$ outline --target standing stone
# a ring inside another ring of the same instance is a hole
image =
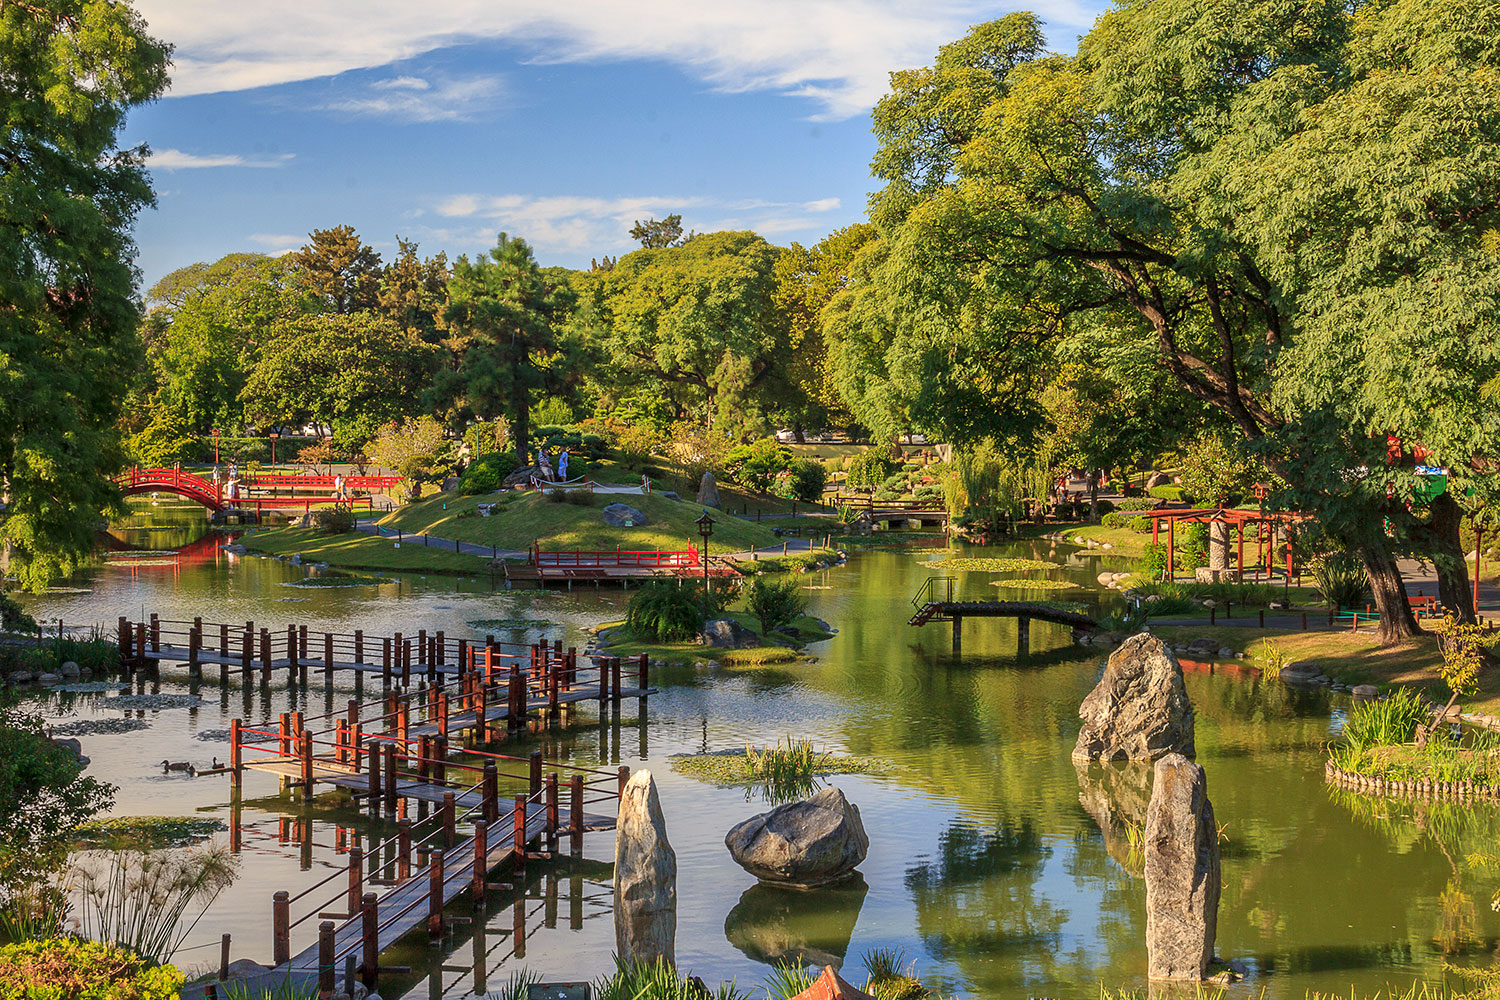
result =
[[[1110,656],[1104,674],[1095,689],[1083,700],[1079,712],[1084,723],[1072,755],[1075,760],[1155,760],[1171,752],[1194,756],[1194,713],[1184,687],[1182,669],[1168,646],[1159,639],[1145,632],[1127,638]]]
[[[714,474],[710,471],[706,471],[702,478],[697,496],[697,502],[704,507],[721,508],[721,502]]]
[[[664,819],[650,770],[641,769],[632,774],[620,799],[615,856],[614,907],[617,953],[620,959],[653,962],[660,956],[670,963],[675,963],[676,881],[676,856],[667,839]]]
[[[1156,762],[1151,800],[1148,806],[1145,835],[1148,973],[1151,979],[1202,980],[1213,956],[1221,883],[1218,833],[1203,768],[1179,754],[1169,754]]]

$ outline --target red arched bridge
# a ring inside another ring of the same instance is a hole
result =
[[[233,509],[259,511],[266,508],[310,508],[314,505],[333,503],[371,506],[371,493],[388,491],[403,481],[401,476],[246,475],[229,482],[220,481],[176,468],[133,468],[115,478],[126,496],[154,493],[171,493],[194,501],[215,512]]]

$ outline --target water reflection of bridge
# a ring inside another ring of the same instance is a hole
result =
[[[132,573],[144,570],[168,570],[174,573],[188,567],[216,564],[227,557],[222,552],[222,547],[239,537],[238,533],[227,534],[210,531],[191,542],[173,549],[162,550],[134,545],[110,531],[100,532],[99,542],[100,550],[119,557],[106,559],[111,566],[130,569]]]

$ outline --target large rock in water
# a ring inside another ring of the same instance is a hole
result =
[[[603,508],[602,517],[606,524],[617,527],[626,526],[640,526],[647,523],[646,515],[640,510],[623,503],[611,503]]]
[[[1100,682],[1082,703],[1078,712],[1084,723],[1073,752],[1074,760],[1155,760],[1171,752],[1194,756],[1194,714],[1185,690],[1181,667],[1168,646],[1156,637],[1143,633],[1129,637],[1111,654]]]
[[[1213,956],[1221,884],[1218,833],[1203,768],[1177,753],[1156,761],[1151,801],[1148,806],[1145,835],[1148,973],[1152,979],[1202,980]]]
[[[717,488],[716,479],[710,470],[703,475],[696,498],[698,503],[704,507],[721,508],[719,492]]]
[[[621,797],[617,825],[614,885],[614,914],[618,957],[622,960],[638,959],[650,962],[659,957],[675,963],[676,867],[675,853],[667,840],[664,818],[650,770],[641,769],[632,774]]]
[[[699,644],[716,648],[730,649],[753,648],[761,645],[761,636],[731,617],[707,621],[699,638]]]
[[[849,877],[866,856],[869,844],[857,807],[851,804],[837,787],[827,787],[807,799],[783,805],[738,824],[728,832],[724,841],[736,863],[766,884],[808,888],[837,882]]]

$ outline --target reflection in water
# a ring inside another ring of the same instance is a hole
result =
[[[869,888],[859,872],[850,879],[814,890],[801,890],[756,884],[745,891],[725,920],[724,932],[728,942],[748,957],[769,966],[783,964],[820,968],[829,965],[840,970],[847,956],[856,921]]]
[[[1154,765],[1148,762],[1128,762],[1104,764],[1074,760],[1074,765],[1078,780],[1080,805],[1092,817],[1102,833],[1106,850],[1124,871],[1137,878],[1144,875],[1143,837],[1153,781]]]

